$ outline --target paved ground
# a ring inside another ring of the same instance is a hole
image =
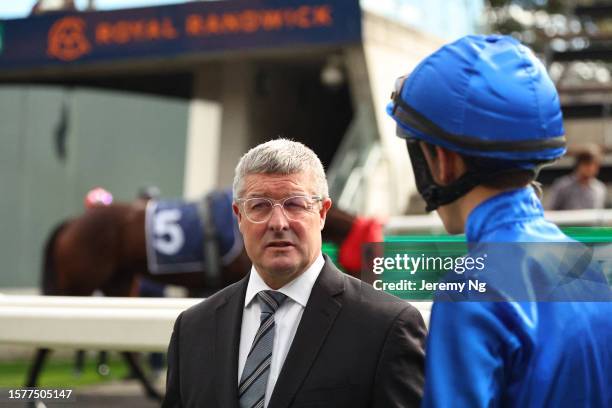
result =
[[[76,394],[76,404],[72,404],[74,408],[108,408],[106,407],[119,408],[123,407],[130,408],[152,408],[160,406],[160,402],[146,397],[145,393],[140,383],[134,380],[123,380],[102,385],[94,386],[81,389]],[[163,387],[157,386],[157,389],[163,391]]]

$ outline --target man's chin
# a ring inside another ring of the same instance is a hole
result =
[[[264,268],[271,273],[277,275],[290,275],[296,272],[299,266],[299,262],[288,258],[280,257],[281,258],[273,259],[264,263]]]

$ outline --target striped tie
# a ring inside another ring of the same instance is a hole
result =
[[[275,291],[268,290],[258,292],[259,301],[261,308],[261,322],[252,344],[251,348],[244,367],[239,385],[239,394],[240,408],[264,408],[265,394],[269,374],[274,338],[274,314],[286,298],[286,295]]]

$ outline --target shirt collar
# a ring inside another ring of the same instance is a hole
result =
[[[320,273],[325,262],[321,252],[307,270],[298,276],[298,277],[276,291],[284,294],[303,307],[307,304],[312,289]],[[259,292],[263,290],[273,290],[263,280],[253,265],[251,269],[245,299],[245,308],[249,306],[252,301]]]
[[[472,210],[467,219],[466,226],[466,238],[468,242],[480,242],[487,232],[493,230],[497,229],[500,225],[512,222],[524,221],[543,216],[543,209],[541,203],[532,187],[526,187],[519,189],[505,192],[494,196],[482,202]]]

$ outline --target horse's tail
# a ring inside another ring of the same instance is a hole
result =
[[[44,247],[44,251],[42,267],[41,289],[43,295],[57,295],[57,274],[54,265],[53,251],[55,246],[55,243],[59,235],[68,224],[69,220],[65,220],[55,226],[47,240]]]

